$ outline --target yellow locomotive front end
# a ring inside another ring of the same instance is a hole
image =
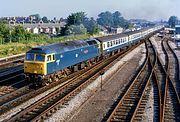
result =
[[[24,73],[29,74],[33,74],[46,75],[46,68],[44,67],[46,67],[45,63],[41,62],[28,61],[24,61]]]
[[[26,57],[24,63],[24,72],[27,77],[29,77],[29,79],[33,80],[42,79],[43,76],[47,74],[45,59],[45,55],[41,54],[30,53],[26,53]]]

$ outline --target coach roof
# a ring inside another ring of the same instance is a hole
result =
[[[100,37],[97,37],[96,39],[102,42],[104,42],[112,40],[121,38],[129,36],[125,34],[118,34],[116,35],[112,35]]]

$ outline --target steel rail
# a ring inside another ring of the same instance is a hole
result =
[[[175,108],[175,112],[174,114],[178,114],[176,111],[176,109],[179,109],[180,110],[179,106],[180,104],[179,97],[174,85],[172,82],[172,81],[169,75],[170,73],[170,69],[169,69],[171,64],[170,63],[169,59],[170,61],[170,59],[168,55],[168,53],[165,47],[163,42],[164,42],[164,38],[163,40],[162,45],[164,49],[163,49],[165,52],[166,58],[167,56],[166,60],[166,64],[165,62],[166,66],[166,77],[165,86],[164,95],[162,109],[162,122],[164,122],[167,117],[168,116],[166,111],[168,111],[167,109],[167,105],[169,98],[170,97],[168,93],[171,91],[169,91],[171,87],[171,90],[172,88],[171,93],[173,92],[174,96],[170,96],[174,98],[175,99],[172,99],[177,101],[172,103],[173,104]],[[177,104],[177,106],[174,105]],[[175,117],[176,120],[177,117]],[[174,112],[174,111],[170,111],[173,112]],[[178,115],[174,115],[176,116]],[[171,107],[172,109],[172,106]]]
[[[123,106],[123,101],[124,101],[126,97],[129,99],[130,99],[130,98],[126,96],[128,96],[128,94],[133,93],[133,91],[137,94],[132,96],[135,97],[137,96],[135,95],[139,94],[135,92],[136,90],[132,88],[135,86],[143,85],[142,84],[142,78],[140,82],[139,79],[139,78],[145,70],[145,68],[147,68],[149,61],[149,54],[148,49],[147,52],[147,53],[145,62],[142,68],[139,73],[138,73],[136,77],[126,92],[121,99],[118,104],[115,108],[111,114],[108,119],[108,122],[114,121],[116,120],[115,115],[117,114],[118,117],[118,114],[117,111],[119,111],[121,106],[122,104]],[[125,116],[121,116],[121,114],[119,115],[120,117],[116,119],[118,120],[116,121],[120,121],[117,119],[120,119],[121,117],[121,122],[122,121],[123,121],[122,119],[125,119],[125,121],[129,121],[127,119],[131,120],[132,117],[128,115],[128,113],[126,114],[127,113],[124,113],[126,117],[127,118],[122,118]],[[130,107],[130,108],[134,106],[131,106],[131,103],[129,107]],[[146,82],[145,87],[147,83],[148,82]],[[125,112],[127,111],[125,109],[125,111],[123,110]],[[150,77],[146,78],[149,79],[149,78]],[[141,91],[141,89],[138,90]],[[147,45],[146,48],[147,49]],[[137,85],[138,84],[140,85]]]
[[[174,80],[172,79],[171,79],[174,83],[176,90],[178,94],[179,97],[180,95],[180,79],[179,72],[180,74],[179,70],[180,66],[179,68],[179,63],[178,58],[175,52],[172,48],[169,43],[169,40],[166,41],[166,42],[169,49],[173,55],[175,59],[175,64],[173,65],[177,65],[175,67],[176,74],[175,72]]]
[[[25,54],[21,54],[12,56],[8,57],[2,58],[0,60],[0,69],[5,68],[3,67],[7,67],[14,66],[16,64],[17,66],[17,63],[22,63],[25,57]]]
[[[153,98],[157,100],[154,102],[157,102],[158,106],[157,105],[158,112],[157,110],[158,114],[154,116],[155,118],[152,120],[160,121],[161,119],[161,98],[159,86],[157,79],[157,77],[155,71],[155,67],[157,64],[157,52],[156,52],[154,47],[149,39],[148,39],[146,43],[146,44],[149,50],[150,46],[152,49],[153,50],[148,52],[153,52],[150,55],[150,62],[152,69],[152,71],[149,78],[145,88],[144,89],[142,94],[135,111],[131,119],[131,122],[136,121],[142,121],[141,117],[143,113],[146,103],[147,104],[149,92],[150,90],[153,86],[154,83],[154,92],[155,90],[157,91],[156,95],[157,93],[157,98]],[[157,118],[155,117],[157,116]],[[154,80],[156,81],[153,81]]]

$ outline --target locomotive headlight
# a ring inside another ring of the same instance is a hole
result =
[[[37,80],[40,81],[44,78],[40,75],[38,75]]]

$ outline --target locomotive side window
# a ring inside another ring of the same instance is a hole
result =
[[[34,61],[34,54],[27,53],[26,56],[26,60],[33,61]]]
[[[55,54],[49,54],[48,56],[47,54],[46,61],[49,62],[55,61]]]
[[[48,55],[47,57],[47,61],[51,61],[51,55]]]
[[[53,54],[53,60],[55,60],[55,54]]]

